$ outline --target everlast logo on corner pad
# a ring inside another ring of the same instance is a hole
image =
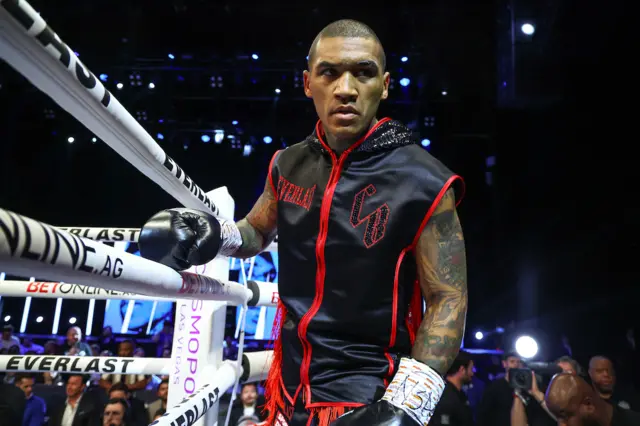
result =
[[[310,188],[304,188],[290,182],[281,176],[278,179],[277,191],[278,200],[294,204],[309,210],[315,193],[316,185]]]
[[[4,367],[5,371],[54,371],[62,373],[95,373],[106,374],[116,372],[126,374],[129,364],[135,361],[133,359],[113,358],[94,358],[88,361],[85,357],[41,356],[11,356]]]
[[[153,426],[159,424],[163,418],[169,415],[175,415],[175,413],[179,407],[184,406],[190,403],[194,404],[186,411],[169,424],[171,426],[191,426],[219,401],[220,388],[215,387],[200,397],[196,400],[194,397],[201,394],[201,391],[208,387],[213,387],[210,385],[206,385],[195,393],[182,401],[172,409],[168,410],[161,418],[148,425]]]
[[[58,229],[65,231],[83,238],[99,241],[110,241],[114,242],[123,241],[137,241],[140,233],[140,229],[100,228],[68,228],[58,227]]]
[[[99,97],[103,106],[108,107],[112,98],[111,94],[81,62],[65,43],[59,38],[39,15],[25,2],[20,2],[17,0],[4,0],[1,4],[4,9],[19,22],[22,27],[28,31],[33,32],[34,27],[40,29],[34,36],[44,48],[64,65],[68,70],[72,70],[75,77],[83,86],[91,91]]]

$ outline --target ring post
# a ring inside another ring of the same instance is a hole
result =
[[[196,391],[211,382],[211,371],[207,366],[212,366],[217,370],[222,366],[224,333],[227,302],[192,300],[185,300],[179,299],[176,304],[176,313],[172,354],[172,368],[169,387],[168,407],[173,407],[190,396]],[[226,280],[229,278],[229,259],[225,257],[218,257],[208,264],[194,267],[189,270],[199,274]],[[234,201],[224,186],[208,193],[209,198],[219,207],[224,217],[233,217],[234,211]],[[217,425],[219,404],[217,402],[206,414],[192,425],[196,426],[205,426]]]

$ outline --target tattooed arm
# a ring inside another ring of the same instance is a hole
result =
[[[242,244],[238,250],[234,253],[233,257],[242,258],[247,258],[255,256],[261,252],[272,242],[276,235],[277,229],[277,200],[268,178],[264,190],[248,215],[237,223],[238,228],[242,237]]]
[[[465,248],[463,235],[455,205],[455,196],[451,188],[440,202],[419,238],[416,250],[416,257],[419,279],[423,295],[427,302],[427,311],[418,331],[412,351],[412,357],[426,364],[444,375],[459,352],[464,332],[467,308],[467,285]]]

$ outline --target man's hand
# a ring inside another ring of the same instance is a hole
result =
[[[237,225],[242,237],[242,246],[234,253],[233,257],[242,258],[249,258],[255,256],[264,250],[275,238],[277,231],[277,197],[272,188],[268,177],[263,192],[252,209],[246,217],[238,222]]]
[[[431,367],[444,376],[459,351],[464,333],[467,308],[467,280],[465,246],[462,230],[456,210],[454,192],[450,188],[440,202],[419,238],[416,249],[416,259],[422,292],[427,302],[427,311],[418,331],[412,352],[412,357]]]

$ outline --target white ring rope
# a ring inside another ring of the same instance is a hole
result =
[[[0,56],[21,74],[99,137],[125,159],[186,207],[210,211],[219,217],[220,211],[207,195],[163,150],[145,130],[89,70],[28,3],[23,0],[3,0],[0,4]],[[224,217],[229,220],[234,218]]]
[[[253,296],[252,291],[240,284],[221,280],[197,274],[183,272],[179,273],[168,267],[152,261],[91,240],[81,238],[38,221],[4,210],[0,208],[0,270],[19,276],[35,275],[49,279],[67,282],[78,281],[97,287],[158,297],[225,301],[237,305],[246,304]]]
[[[0,295],[4,296],[19,297],[63,298],[78,300],[141,300],[159,302],[172,302],[176,299],[156,296],[150,296],[101,288],[78,284],[69,283],[33,281],[4,280],[0,282]],[[278,296],[277,284],[273,283],[254,281],[250,281],[250,289],[254,297],[249,301],[248,306],[264,306],[273,307],[277,306]]]
[[[137,228],[106,228],[94,227],[56,227],[58,229],[69,232],[80,237],[102,242],[138,242],[141,229]],[[272,242],[263,252],[277,252],[277,242]]]

